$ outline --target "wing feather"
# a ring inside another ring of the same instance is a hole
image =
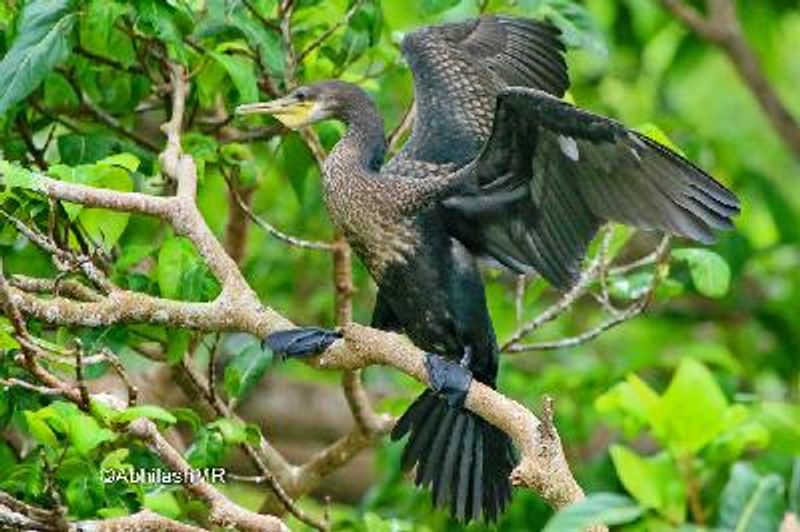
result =
[[[460,240],[475,254],[490,257],[518,272],[534,269],[559,288],[567,288],[577,280],[581,261],[591,240],[602,223],[610,220],[649,230],[660,230],[707,243],[714,242],[714,231],[732,228],[731,218],[739,212],[739,200],[720,183],[680,155],[617,122],[577,108],[539,90],[509,87],[500,92],[491,135],[477,158],[463,170],[465,183],[441,203],[447,211],[450,233]]]
[[[569,84],[560,31],[548,23],[528,19],[494,15],[486,15],[466,22],[427,27],[404,37],[402,51],[414,75],[414,88],[417,113],[411,136],[401,152],[387,164],[386,170],[401,173],[404,161],[417,160],[441,164],[465,165],[475,158],[491,132],[497,94],[505,87],[516,86],[536,88],[561,97]]]

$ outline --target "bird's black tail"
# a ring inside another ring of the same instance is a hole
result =
[[[452,406],[443,398],[427,389],[408,409],[399,420],[392,432],[392,439],[397,440],[410,433],[402,458],[402,468],[407,471],[416,466],[416,484],[421,487],[431,487],[433,504],[438,507],[448,507],[452,515],[463,522],[481,518],[491,522],[497,519],[511,499],[512,487],[509,480],[509,476],[516,462],[511,440],[505,433],[466,409]]]

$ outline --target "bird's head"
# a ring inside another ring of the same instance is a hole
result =
[[[236,108],[236,114],[240,115],[261,114],[271,115],[291,129],[296,130],[327,119],[342,119],[348,109],[364,95],[363,91],[355,85],[337,80],[331,80],[298,87],[285,96],[275,100],[241,105]]]

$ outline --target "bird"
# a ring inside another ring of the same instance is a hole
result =
[[[569,84],[562,33],[548,21],[492,14],[460,22],[428,26],[405,35],[401,51],[412,73],[416,116],[409,138],[397,154],[388,160],[384,122],[373,99],[358,85],[338,80],[325,80],[297,87],[281,98],[238,106],[237,115],[268,114],[294,130],[325,120],[341,120],[347,129],[323,162],[323,195],[332,223],[344,235],[378,286],[371,326],[404,334],[424,352],[429,385],[396,422],[391,434],[393,441],[408,437],[401,459],[403,470],[415,470],[415,484],[431,490],[432,503],[463,523],[480,519],[493,523],[505,510],[513,496],[509,476],[518,459],[510,437],[463,406],[472,379],[494,388],[497,384],[499,349],[486,301],[479,262],[486,258],[517,274],[538,274],[558,290],[565,291],[577,282],[587,247],[602,225],[610,221],[684,237],[707,244],[715,241],[715,231],[731,229],[740,207],[737,197],[710,175],[674,151],[612,119],[579,108],[562,99]],[[342,336],[337,331],[311,327],[274,332],[264,343],[282,358],[317,356]]]

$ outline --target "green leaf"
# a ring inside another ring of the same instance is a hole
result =
[[[70,0],[33,0],[26,3],[21,14],[17,37],[11,48],[0,63],[0,87],[4,87],[0,99],[0,113],[4,112],[10,107],[28,96],[56,66],[66,60],[70,53],[69,36],[77,17],[72,13],[74,2]]]
[[[459,0],[422,0],[421,7],[424,14],[429,15],[438,14],[451,8],[459,4]]]
[[[129,153],[119,153],[119,154],[108,156],[99,161],[98,164],[109,166],[117,166],[123,168],[129,172],[134,172],[138,169],[140,162],[138,158],[134,155]]]
[[[245,57],[238,55],[229,55],[217,52],[211,52],[210,54],[226,71],[230,77],[238,93],[240,103],[254,102],[258,100],[258,93],[257,80],[253,63]]]
[[[116,435],[112,431],[101,427],[94,418],[82,413],[69,417],[66,422],[67,430],[67,435],[70,442],[80,454],[86,455],[103,443],[114,439]]]
[[[9,188],[20,188],[37,191],[43,190],[43,183],[40,177],[36,174],[28,170],[7,161],[2,160],[0,163],[0,183]]]
[[[125,448],[119,448],[105,455],[100,465],[100,469],[123,469],[130,466],[123,463],[127,458],[130,453],[129,449]]]
[[[24,414],[28,430],[31,435],[46,446],[53,448],[58,448],[59,444],[58,440],[54,432],[42,417],[35,412],[25,411]]]
[[[117,164],[113,156],[106,159],[109,163],[98,162],[97,164],[72,167],[61,165],[54,165],[48,170],[51,174],[64,181],[76,183],[99,188],[104,188],[124,192],[129,192],[133,190],[133,182],[128,172]],[[71,220],[79,220],[88,237],[94,242],[110,247],[116,244],[127,226],[130,217],[129,213],[118,212],[96,208],[86,208],[78,204],[64,202],[64,208]],[[131,164],[131,155],[116,160]]]
[[[731,274],[729,265],[720,255],[705,249],[691,248],[673,249],[672,256],[677,259],[686,261],[688,265],[693,284],[700,293],[709,297],[719,298],[725,295],[729,289]]]
[[[624,418],[628,418],[631,422],[626,422],[626,428],[633,429],[650,424],[653,418],[654,412],[658,406],[660,399],[657,393],[635,374],[631,374],[626,377],[626,381],[617,384],[607,392],[596,399],[595,405],[600,413],[620,412]]]
[[[225,444],[222,434],[216,430],[209,430],[204,427],[198,434],[197,438],[187,452],[187,460],[193,467],[198,468],[206,467],[219,464],[224,456]]]
[[[177,423],[177,419],[171,413],[160,407],[153,405],[142,405],[128,408],[120,413],[115,420],[121,423],[129,422],[142,417],[154,420],[163,421],[169,424]]]
[[[19,344],[15,338],[4,328],[0,328],[0,350],[14,349],[19,348]]]
[[[16,453],[10,445],[4,441],[0,440],[0,471],[7,473],[17,462],[17,458]]]
[[[722,493],[718,528],[725,531],[744,532],[754,532],[778,530],[786,509],[784,498],[784,485],[782,479],[776,475],[759,476],[750,465],[743,463],[736,463],[732,469],[731,476]]]
[[[113,408],[103,401],[92,398],[90,401],[90,411],[95,418],[99,418],[103,424],[110,425],[116,418],[118,411]]]
[[[175,519],[179,518],[182,512],[179,504],[175,496],[172,492],[164,491],[154,493],[145,493],[144,498],[143,505],[147,508],[155,512],[170,518]]]
[[[107,156],[113,152],[119,143],[108,135],[100,134],[89,134],[85,135],[77,134],[60,135],[57,139],[57,144],[61,162],[67,165],[74,166],[85,164],[93,163]]]
[[[616,298],[633,300],[640,298],[646,294],[651,288],[654,274],[652,272],[643,271],[636,272],[626,276],[615,275],[609,279],[609,290],[612,296]]]
[[[620,480],[630,494],[644,507],[655,509],[672,523],[681,523],[685,522],[686,498],[686,492],[685,487],[674,462],[668,454],[662,453],[652,457],[646,458],[641,457],[631,449],[621,445],[614,445],[610,450],[611,457]]]
[[[87,235],[96,243],[111,247],[116,244],[126,229],[130,215],[126,213],[94,208],[83,208],[78,218]],[[133,182],[125,170],[114,166],[104,166],[99,163],[94,172],[93,186],[125,192],[130,192],[133,188]]]
[[[182,360],[188,349],[189,343],[191,339],[191,333],[186,330],[176,330],[169,337],[167,348],[167,362],[174,365],[178,363]]]
[[[272,352],[263,349],[256,343],[243,349],[233,357],[226,367],[224,374],[224,387],[227,394],[239,401],[260,381],[272,359]]]
[[[590,495],[580,502],[570,505],[556,513],[548,522],[542,532],[576,532],[584,530],[594,525],[618,525],[633,522],[642,515],[644,509],[629,498],[621,495],[610,493],[599,493]]]
[[[705,446],[726,428],[724,416],[729,405],[726,398],[710,371],[702,363],[690,358],[683,358],[671,382],[658,404],[653,420],[654,431],[658,438],[678,454],[694,454]]]
[[[157,275],[160,292],[163,297],[175,299],[181,295],[183,277],[191,268],[198,264],[199,260],[190,241],[182,237],[173,237],[164,242],[158,255],[158,270]]]
[[[249,435],[247,426],[243,421],[236,419],[221,418],[208,424],[209,429],[217,429],[222,436],[225,443],[229,445],[237,445],[248,441],[250,435]]]

